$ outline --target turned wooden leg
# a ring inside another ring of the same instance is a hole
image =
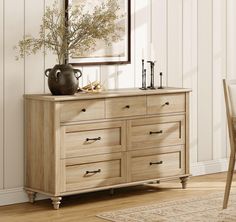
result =
[[[28,195],[29,201],[30,203],[34,203],[35,201],[36,196],[36,192],[31,191],[27,190],[26,191]]]
[[[188,176],[186,177],[182,177],[180,178],[182,186],[182,189],[186,189],[187,187],[187,182],[189,177]]]
[[[62,199],[62,197],[51,197],[52,202],[53,206],[54,209],[57,210],[58,210]]]

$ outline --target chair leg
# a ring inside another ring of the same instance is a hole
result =
[[[235,162],[235,154],[231,155],[230,154],[230,159],[228,171],[227,175],[227,179],[226,183],[225,192],[224,196],[223,209],[226,209],[227,208],[229,196],[232,182],[234,170]]]

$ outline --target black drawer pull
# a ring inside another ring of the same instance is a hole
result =
[[[162,134],[164,132],[161,130],[159,131],[155,131],[157,132],[150,131],[150,135],[155,134]]]
[[[169,106],[170,104],[171,103],[167,102],[162,105],[163,106]]]
[[[150,165],[158,165],[163,164],[163,161],[160,161],[156,162],[150,162]]]
[[[86,138],[86,141],[96,141],[101,140],[101,137],[96,137],[98,138]]]
[[[101,171],[101,169],[97,169],[99,170],[90,171],[86,171],[86,174],[94,174],[102,172]]]
[[[85,112],[86,112],[86,109],[84,108],[80,111]]]
[[[129,109],[130,107],[130,105],[126,105],[125,108]]]

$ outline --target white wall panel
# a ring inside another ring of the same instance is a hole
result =
[[[5,26],[4,34],[5,38],[4,46],[5,68],[4,70],[5,74],[5,85],[4,89],[5,101],[4,105],[5,115],[4,133],[5,137],[5,151],[4,172],[5,170],[4,187],[7,188],[13,188],[17,187],[22,186],[23,182],[23,105],[24,83],[24,64],[23,60],[17,61],[15,59],[15,52],[12,46],[16,45],[19,40],[23,38],[24,30],[24,0],[15,0],[11,1],[5,1],[5,20],[4,18]]]
[[[134,69],[133,65],[120,65],[118,66],[117,75],[117,80],[119,88],[130,88],[134,87],[134,73],[133,69]]]
[[[34,55],[26,56],[25,59],[25,93],[43,93],[44,91],[44,54],[42,49],[41,51]],[[39,35],[40,26],[42,23],[42,17],[44,13],[44,0],[37,1],[37,7],[35,7],[35,1],[29,0],[25,0],[25,33],[26,35],[30,35],[37,38]]]
[[[197,107],[198,101],[198,80],[197,82],[198,74],[198,64],[197,57],[198,53],[197,44],[197,18],[198,20],[197,11],[197,0],[193,0],[191,1],[187,0],[183,0],[183,87],[190,88],[192,89],[190,100],[190,130],[191,128],[190,135],[190,158],[191,163],[197,163],[197,157],[198,149],[197,151],[198,143],[198,111]]]
[[[149,0],[144,0],[140,1],[133,1],[135,9],[134,24],[135,22],[135,44],[134,48],[135,52],[135,61],[134,59],[135,73],[136,77],[135,78],[135,86],[137,87],[141,87],[142,83],[142,59],[145,59],[145,67],[148,69],[148,64],[146,63],[149,58],[150,60],[148,53],[148,44],[150,40],[148,37],[149,37],[148,32],[148,25],[150,8],[149,9],[148,4]],[[149,85],[149,80],[147,77],[147,85]],[[150,74],[148,70],[148,76]]]
[[[236,17],[236,1],[234,0],[227,0],[227,78],[230,79],[236,79],[236,40],[236,23],[235,25]]]
[[[86,67],[87,66],[83,67],[82,73],[83,73],[81,78],[80,80],[82,81],[83,85],[84,86],[95,81],[100,81],[100,66],[92,66]]]
[[[135,71],[136,69],[134,65],[135,57],[135,19],[134,21],[135,15],[135,6],[134,2],[131,2],[131,42],[130,46],[131,56],[131,64],[124,65],[120,65],[118,66],[117,75],[118,81],[118,85],[120,85],[120,88],[128,88],[135,87]]]
[[[156,68],[155,72],[156,76],[155,81],[155,85],[159,85],[159,73],[162,72],[163,74],[163,85],[166,86],[167,84],[167,45],[168,41],[167,34],[167,1],[165,0],[152,0],[152,24],[151,55],[152,59],[156,61]]]
[[[103,65],[100,67],[101,75],[101,83],[105,88],[106,89],[113,89],[118,88],[118,82],[117,77],[118,69],[118,65],[109,65],[107,66]]]
[[[224,100],[222,79],[226,77],[226,71],[227,73],[226,64],[226,5],[226,0],[214,0],[213,3],[213,159],[226,158],[226,149],[227,145],[226,138],[226,118]]]
[[[212,16],[212,0],[198,0],[198,161],[204,161],[211,160],[213,156],[212,143],[212,121],[213,115],[212,104],[213,106],[212,98],[213,82],[212,71],[213,65],[212,50],[213,42],[212,23],[213,25]]]
[[[183,31],[182,32],[183,24],[183,19],[182,21],[183,13],[183,1],[181,0],[168,0],[168,24],[168,53],[168,86],[182,87],[183,82],[182,67],[183,69],[182,63],[182,59],[183,59],[182,55],[183,49],[182,45],[183,41],[182,37]]]
[[[0,0],[0,30],[2,30],[0,33],[0,189],[3,189],[4,161],[4,49],[3,51],[4,47],[4,24],[3,25],[4,17],[4,9],[3,11],[4,3],[3,5],[4,1],[2,0]]]

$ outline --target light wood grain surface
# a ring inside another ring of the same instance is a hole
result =
[[[175,92],[178,93],[185,92],[189,92],[192,90],[190,89],[178,88],[170,87],[166,87],[166,88],[159,90],[141,90],[137,88],[135,89],[124,89],[108,90],[97,93],[78,93],[72,96],[53,96],[50,94],[28,94],[23,96],[26,98],[31,99],[44,100],[57,101],[78,100],[82,100],[103,98],[114,97],[131,96],[146,95],[163,94],[167,94]]]
[[[131,181],[145,180],[149,179],[162,178],[174,176],[184,174],[185,170],[185,164],[184,157],[185,155],[184,146],[177,146],[169,148],[163,149],[164,153],[157,149],[152,149],[137,151],[133,151],[129,153],[129,160],[131,167],[130,173]]]
[[[133,207],[146,205],[154,203],[161,203],[164,201],[170,201],[195,197],[199,197],[213,193],[223,193],[226,179],[226,173],[219,174],[216,174],[198,177],[194,177],[189,181],[188,188],[184,190],[180,189],[181,185],[176,181],[163,182],[158,185],[140,186],[117,189],[114,190],[114,195],[111,196],[108,191],[97,192],[65,197],[60,211],[51,211],[51,200],[46,200],[38,201],[34,204],[26,203],[0,207],[1,221],[8,222],[40,222],[44,221],[47,222],[51,221],[64,222],[76,222],[80,221],[91,222],[104,222],[106,221],[96,217],[96,214],[103,212],[128,208]],[[236,191],[236,182],[234,179],[231,190]]]
[[[189,177],[188,152],[188,133],[185,132],[188,127],[188,99],[189,89],[173,89],[163,90],[161,94],[157,94],[155,90],[151,92],[132,89],[127,91],[117,90],[115,95],[112,91],[100,94],[104,97],[93,97],[87,101],[78,97],[75,101],[54,100],[52,95],[51,100],[47,100],[48,96],[26,96],[25,100],[26,158],[26,183],[25,188],[29,196],[29,200],[33,203],[35,195],[32,191],[50,195],[53,203],[54,209],[58,209],[61,202],[61,197],[68,195],[133,185],[137,183],[149,182],[150,180],[159,181],[165,179],[174,179],[178,176],[183,182],[183,188],[187,184],[183,178]]]
[[[47,193],[56,194],[56,181],[57,163],[58,159],[56,158],[57,150],[55,149],[57,141],[57,129],[56,125],[60,123],[56,120],[55,109],[55,104],[49,102],[35,101],[31,100],[27,100],[25,103],[25,187],[43,191]]]
[[[76,158],[61,160],[62,166],[62,171],[61,181],[64,185],[65,189],[61,190],[61,192],[82,190],[91,188],[102,187],[126,182],[126,161],[124,153],[116,153],[114,154],[95,155],[91,157],[84,157]]]
[[[132,120],[130,122],[130,127],[129,132],[130,132],[128,140],[128,148],[133,150],[138,149],[166,146],[176,145],[185,143],[185,115],[175,115],[177,116],[162,117],[158,117],[142,119]]]
[[[71,122],[75,121],[92,120],[101,119],[105,118],[105,109],[104,100],[102,99],[99,99],[95,100],[89,100],[77,102],[73,101],[63,102],[59,105],[61,105],[60,117],[61,115],[61,122]]]
[[[147,107],[146,106],[146,96],[136,96],[135,98],[131,96],[131,97],[108,98],[107,98],[105,102],[106,104],[106,118],[113,118],[124,117],[141,115],[145,115]]]
[[[185,95],[183,92],[182,94],[178,94],[160,95],[148,95],[147,98],[147,112],[148,114],[167,113],[180,112],[184,112],[185,110]]]
[[[81,156],[101,154],[108,153],[126,151],[126,126],[125,121],[113,121],[111,122],[106,122],[85,124],[75,125],[62,126],[61,129],[62,133],[61,134],[61,158],[69,158]],[[99,140],[91,140],[96,138]]]

